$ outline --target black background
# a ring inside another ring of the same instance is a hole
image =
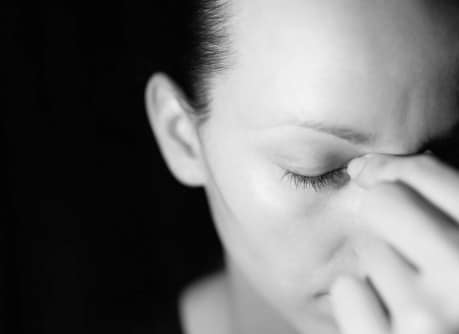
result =
[[[2,201],[0,241],[1,270],[0,333],[154,333],[174,306],[178,291],[189,282],[219,263],[221,250],[211,223],[203,189],[188,189],[177,183],[168,171],[159,153],[145,115],[143,93],[148,77],[160,69],[181,76],[175,61],[182,53],[185,24],[190,14],[182,1],[165,1],[160,4],[155,0],[147,2],[108,2],[107,7],[63,2],[59,5],[14,2],[2,7],[2,81],[6,82],[1,109],[2,127],[2,190],[6,196]]]

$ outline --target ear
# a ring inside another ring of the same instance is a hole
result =
[[[147,114],[154,134],[162,154],[171,172],[178,181],[186,185],[194,187],[203,185],[205,180],[205,173],[203,161],[201,154],[201,148],[196,126],[191,113],[192,109],[185,96],[178,86],[164,74],[156,73],[150,79],[147,85],[145,94]]]

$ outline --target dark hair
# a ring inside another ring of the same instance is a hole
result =
[[[210,97],[211,81],[214,76],[229,68],[231,61],[231,54],[230,37],[228,29],[230,15],[229,0],[195,0],[191,10],[192,14],[188,32],[189,36],[187,50],[182,59],[182,65],[184,88],[190,103],[193,108],[193,114],[201,121],[207,119],[210,111]]]

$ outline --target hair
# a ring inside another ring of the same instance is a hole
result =
[[[211,83],[214,77],[229,68],[231,63],[231,46],[228,26],[230,17],[229,0],[195,0],[191,9],[192,13],[188,31],[189,36],[187,50],[184,54],[182,59],[184,88],[188,99],[192,107],[192,113],[201,121],[207,120],[210,110],[211,101],[210,97]]]

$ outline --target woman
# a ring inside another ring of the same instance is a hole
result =
[[[191,286],[180,301],[182,323],[186,333],[404,333],[456,333],[459,329],[459,205],[459,174],[454,168],[434,156],[437,148],[449,148],[458,118],[456,76],[458,53],[458,6],[444,1],[274,0],[229,0],[225,1],[201,1],[197,29],[198,45],[190,63],[192,94],[185,94],[166,74],[154,73],[145,91],[148,113],[160,149],[172,173],[184,185],[205,188],[214,221],[225,250],[225,269]]]

